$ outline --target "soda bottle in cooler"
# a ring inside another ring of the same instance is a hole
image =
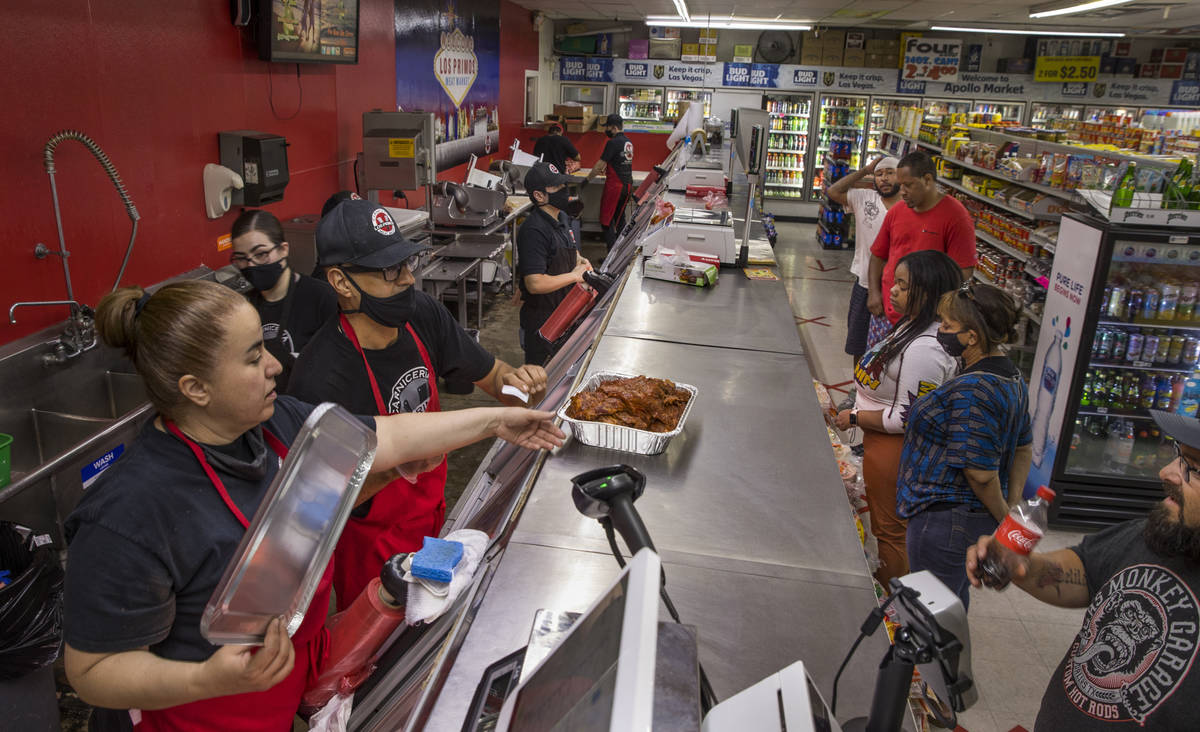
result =
[[[979,576],[984,585],[1002,591],[1010,582],[1019,557],[1028,556],[1045,533],[1048,525],[1048,507],[1055,497],[1054,491],[1043,485],[1038,488],[1034,496],[1012,507],[993,535],[993,540],[988,544],[986,557],[977,566]]]
[[[1098,340],[1095,352],[1093,356],[1096,360],[1105,361],[1109,360],[1111,356],[1112,344],[1112,330],[1105,328],[1101,328],[1098,334]]]
[[[1173,397],[1173,383],[1170,374],[1159,374],[1156,379],[1155,409],[1166,411],[1171,410],[1171,404]]]
[[[1153,334],[1144,335],[1144,344],[1142,352],[1141,360],[1147,362],[1154,362],[1157,355],[1160,340],[1159,336]]]
[[[1176,310],[1180,294],[1180,287],[1174,284],[1166,284],[1162,286],[1158,312],[1157,315],[1158,320],[1170,321],[1175,319]]]
[[[1158,317],[1158,311],[1160,302],[1160,298],[1158,289],[1152,287],[1145,289],[1143,306],[1140,312],[1132,315],[1136,318],[1139,314],[1143,320],[1156,320]]]
[[[1118,329],[1113,335],[1111,353],[1111,357],[1113,361],[1120,361],[1124,360],[1128,341],[1128,334],[1123,330]]]
[[[1139,398],[1136,405],[1144,409],[1154,409],[1157,390],[1157,384],[1154,373],[1144,372],[1140,378],[1139,389]]]
[[[1139,360],[1144,346],[1144,339],[1141,332],[1131,332],[1128,341],[1126,348],[1126,360],[1131,361]]]

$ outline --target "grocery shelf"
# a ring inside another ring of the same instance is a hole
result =
[[[821,129],[826,130],[848,130],[863,131],[863,127],[859,125],[830,125],[822,123]]]
[[[801,155],[805,154],[806,150],[799,150],[780,148],[772,148],[768,147],[767,150],[769,152],[774,152],[787,153]]]
[[[801,167],[773,166],[764,166],[764,170],[774,170],[791,171],[800,172],[804,169]]]
[[[1089,368],[1117,369],[1122,370],[1191,374],[1196,372],[1196,368],[1182,368],[1178,367],[1157,365],[1151,362],[1139,361],[1128,361],[1117,363],[1098,363],[1093,361],[1088,364]]]
[[[978,130],[979,132],[998,137],[1005,140],[1035,144],[1046,151],[1059,152],[1076,155],[1085,154],[1111,159],[1134,162],[1140,165],[1145,164],[1173,168],[1177,165],[1177,160],[1161,160],[1148,156],[1143,156],[1104,150],[1094,150],[1078,145],[1071,145],[1046,141],[1026,136],[1014,135],[993,130]]]
[[[1040,192],[1067,200],[1075,198],[1075,192],[1071,190],[1060,189],[1042,184],[1011,179],[1003,175],[998,171],[960,160],[947,157],[943,155],[941,159],[948,163],[989,176],[1001,181]]]
[[[1005,243],[991,235],[987,234],[976,229],[975,232],[977,239],[995,247],[1005,254],[1013,257],[1023,262],[1027,262],[1032,255],[1019,251],[1010,245]]]
[[[764,185],[766,187],[781,188],[802,189],[806,187],[804,184],[791,184],[779,183],[765,182]]]
[[[768,130],[768,134],[781,134],[804,135],[808,135],[808,130],[803,131],[783,130],[774,129],[772,130]]]
[[[1036,221],[1040,219],[1058,219],[1062,216],[1056,215],[1035,215],[1015,208],[988,197],[974,190],[948,179],[938,176],[938,182],[949,187],[967,194],[983,202],[1031,221]]]
[[[1108,319],[1100,319],[1097,324],[1099,326],[1119,326],[1139,328],[1147,328],[1167,330],[1179,330],[1196,332],[1200,332],[1200,325],[1181,325],[1177,323],[1173,324],[1171,322],[1155,323],[1149,323],[1130,321],[1120,321]]]
[[[806,113],[802,114],[794,113],[785,113],[771,112],[768,116],[779,118],[801,118],[808,119],[810,115]]]
[[[1152,421],[1152,416],[1130,413],[1126,410],[1112,411],[1105,407],[1098,407],[1090,410],[1086,409],[1081,409],[1076,412],[1077,416],[1116,417],[1123,419],[1128,419]]]

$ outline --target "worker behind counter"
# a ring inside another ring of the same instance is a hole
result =
[[[314,336],[294,366],[291,393],[304,401],[337,403],[354,413],[375,415],[440,411],[437,378],[473,383],[494,398],[514,406],[525,403],[501,392],[504,386],[513,386],[530,395],[530,404],[537,403],[546,386],[546,372],[539,366],[513,367],[489,353],[457,323],[443,304],[414,287],[413,259],[427,248],[404,237],[385,208],[368,200],[344,200],[323,217],[316,233],[317,258],[338,297],[340,314],[326,323]],[[445,516],[446,460],[442,454],[433,460],[402,467],[401,472],[380,476],[388,485],[351,514],[335,551],[334,587],[341,610],[379,573],[384,562],[395,553],[419,551],[424,536],[438,536]]]
[[[611,249],[625,225],[625,209],[632,192],[632,164],[634,157],[634,145],[623,132],[623,121],[619,114],[609,114],[603,126],[604,132],[609,139],[604,148],[598,161],[586,177],[588,181],[601,173],[605,173],[605,185],[601,203],[599,220],[607,249]]]
[[[539,162],[531,167],[524,180],[525,189],[535,207],[518,230],[517,239],[518,254],[517,273],[523,301],[519,316],[520,340],[527,364],[544,365],[554,353],[554,348],[539,335],[538,331],[576,283],[583,283],[583,273],[593,268],[579,252],[579,243],[571,227],[570,217],[565,211],[570,201],[566,185],[573,179],[549,163]]]
[[[261,318],[264,343],[268,351],[281,363],[282,371],[275,381],[279,392],[287,393],[292,365],[307,342],[326,320],[337,313],[336,295],[326,282],[292,271],[289,261],[289,245],[284,239],[282,226],[274,215],[264,210],[246,210],[235,220],[231,232],[233,251],[229,259],[254,289],[246,295]]]
[[[563,135],[564,129],[561,120],[550,125],[546,134],[535,142],[533,149],[533,155],[548,163],[552,164],[557,170],[572,173],[579,169],[581,161],[580,153],[570,140]]]
[[[290,729],[304,693],[331,659],[330,636],[325,627],[330,585],[328,572],[316,589],[306,617],[290,639],[282,619],[271,621],[262,647],[210,644],[200,633],[200,617],[275,479],[287,451],[314,406],[275,392],[280,363],[265,348],[258,314],[240,295],[214,282],[194,280],[166,284],[152,295],[139,288],[121,288],[106,296],[97,306],[96,330],[107,345],[124,349],[144,381],[155,411],[124,455],[96,480],[64,523],[70,550],[64,594],[65,668],[68,679],[83,700],[96,707],[92,729],[129,729],[131,713],[105,710],[136,710],[140,730],[275,732]],[[533,450],[562,443],[550,413],[516,408],[492,408],[433,414],[360,418],[377,432],[378,444],[371,470],[379,472],[496,435]],[[19,730],[9,711],[0,727]],[[357,498],[364,499],[371,487],[365,484]]]

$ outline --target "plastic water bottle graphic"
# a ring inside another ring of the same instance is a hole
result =
[[[1055,403],[1062,370],[1062,351],[1068,347],[1065,339],[1070,333],[1070,319],[1067,317],[1064,331],[1055,330],[1055,335],[1046,351],[1043,362],[1043,368],[1039,384],[1036,403],[1033,407],[1032,432],[1032,461],[1034,466],[1040,467],[1048,451],[1051,436],[1050,423]],[[1050,326],[1057,326],[1058,318],[1054,318]]]

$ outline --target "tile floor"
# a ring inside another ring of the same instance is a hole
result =
[[[1064,610],[1041,603],[1012,587],[1003,593],[973,590],[970,609],[972,666],[979,691],[979,702],[959,716],[959,727],[967,732],[1008,732],[1019,725],[1031,731],[1045,686],[1079,628],[1084,610]],[[824,250],[815,242],[815,225],[777,222],[779,237],[776,255],[813,375],[828,387],[835,400],[849,392],[851,363],[843,348],[846,334],[845,315],[853,277],[848,270],[854,252]],[[1051,551],[1078,543],[1083,534],[1052,529],[1042,541],[1042,546]]]

